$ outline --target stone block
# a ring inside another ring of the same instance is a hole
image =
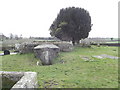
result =
[[[71,43],[67,42],[56,42],[58,43],[53,43],[60,48],[60,51],[64,52],[68,52],[73,50],[73,45]]]
[[[34,48],[35,56],[41,60],[43,65],[49,65],[53,64],[53,61],[52,60],[56,57],[57,57],[58,54],[60,50],[58,49],[60,48],[55,45],[51,44],[42,44],[44,45],[39,45]]]
[[[38,88],[37,75],[37,73],[35,72],[12,72],[4,71],[0,71],[0,79],[2,76],[2,86],[0,88],[2,87],[2,89],[8,88],[8,89],[12,90],[16,90],[17,87],[17,90],[20,88],[20,90],[22,89],[26,89],[25,90],[29,88],[30,89]]]

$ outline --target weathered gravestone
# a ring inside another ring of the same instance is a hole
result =
[[[9,55],[10,53],[10,51],[8,50],[4,50],[4,55]]]
[[[42,44],[44,45],[39,45],[34,48],[35,56],[41,60],[43,65],[49,65],[53,64],[52,60],[57,56],[60,50],[58,49],[60,48],[55,45],[51,44]]]

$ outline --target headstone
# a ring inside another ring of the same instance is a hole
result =
[[[43,65],[49,65],[53,64],[53,61],[52,61],[56,56],[57,58],[57,56],[59,52],[59,47],[55,46],[57,45],[49,44],[42,44],[44,45],[39,45],[34,48],[35,56],[40,59]]]
[[[10,53],[10,51],[8,50],[4,50],[4,55],[9,55]]]

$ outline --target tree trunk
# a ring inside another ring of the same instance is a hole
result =
[[[72,38],[72,44],[75,45],[75,40],[76,39]]]

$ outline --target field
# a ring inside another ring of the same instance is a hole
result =
[[[3,59],[0,59],[2,63],[2,70],[5,71],[30,71],[37,72],[39,87],[40,88],[118,88],[118,60],[116,59],[111,59],[107,58],[99,59],[92,56],[96,55],[107,54],[107,55],[118,56],[118,47],[114,47],[102,46],[99,47],[95,46],[90,47],[92,48],[75,47],[73,51],[71,52],[61,52],[58,57],[54,60],[54,64],[53,65],[45,66],[39,65],[41,66],[36,65],[36,62],[39,60],[35,58],[33,53],[26,54],[8,55],[4,56],[0,56]],[[85,60],[81,57],[86,57],[90,59],[91,60]]]

